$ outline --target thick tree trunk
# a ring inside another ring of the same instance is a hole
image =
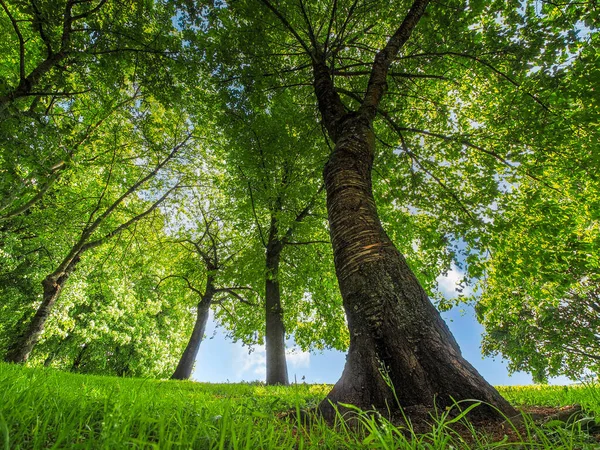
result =
[[[354,404],[362,408],[386,410],[398,406],[388,382],[392,384],[400,406],[405,407],[419,405],[445,407],[453,404],[453,400],[475,399],[490,403],[508,415],[515,414],[514,409],[478,373],[461,355],[458,345],[406,262],[384,231],[379,219],[372,191],[371,171],[374,157],[374,137],[369,121],[358,115],[348,116],[339,125],[335,149],[324,170],[328,213],[336,270],[350,332],[350,347],[342,377],[319,407],[326,417],[332,417],[333,409],[329,402]],[[483,406],[477,409],[481,415],[494,415],[492,410]]]
[[[190,339],[172,376],[171,379],[184,380],[189,379],[192,373],[194,365],[204,334],[209,314],[210,307],[214,294],[214,289],[212,285],[207,287],[202,299],[198,304],[197,309],[197,314],[196,319]]]
[[[42,302],[29,324],[21,334],[14,340],[5,357],[5,362],[22,363],[27,361],[32,350],[37,343],[44,329],[45,324],[51,313],[53,307],[60,294],[64,283],[69,275],[65,275],[57,279],[51,276],[46,277],[42,282],[43,288],[43,297]]]
[[[285,329],[283,321],[283,311],[281,303],[280,288],[280,284],[278,278],[279,264],[281,251],[283,247],[280,241],[270,241],[267,246],[266,257],[266,269],[267,269],[265,298],[266,308],[266,330],[265,334],[266,348],[266,385],[289,385],[285,351]]]

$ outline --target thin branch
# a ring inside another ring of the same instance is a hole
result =
[[[191,132],[182,142],[175,146],[169,154],[148,174],[133,185],[105,210],[90,226],[85,232],[91,231],[90,233],[97,229],[101,222],[107,217],[128,197],[147,181],[154,177],[177,153],[183,146],[185,146],[191,137]]]
[[[415,0],[402,23],[383,49],[376,54],[372,68],[370,77],[364,98],[359,109],[359,113],[371,121],[375,118],[380,101],[387,87],[387,76],[390,65],[402,47],[408,40],[417,24],[423,15],[430,0]]]
[[[331,35],[333,25],[335,18],[335,17],[337,10],[337,0],[333,0],[330,17],[329,16],[329,21],[327,31],[323,48],[324,53],[327,54],[328,46]]]
[[[255,203],[252,191],[252,188],[249,181],[247,183],[250,196],[252,210],[255,221],[256,224],[258,228],[261,241],[264,247],[268,246],[267,245],[260,222],[257,215],[255,207]]]
[[[239,301],[250,306],[257,307],[258,305],[254,303],[249,301],[230,288],[221,288],[216,290],[218,291],[216,292],[223,292],[227,293],[235,298]]]
[[[322,244],[330,244],[331,242],[327,240],[311,240],[313,241],[295,242],[288,241],[287,240],[286,245],[303,245]]]
[[[284,245],[287,244],[292,235],[294,230],[297,225],[303,221],[310,212],[314,205],[318,197],[324,189],[325,187],[324,183],[322,183],[319,188],[316,192],[307,203],[303,209],[303,210],[299,212],[294,220],[294,223],[289,227],[281,241]]]
[[[114,236],[120,233],[126,229],[133,224],[139,221],[150,214],[152,212],[176,189],[180,186],[176,185],[170,189],[144,212],[132,218],[126,222],[122,224],[101,238],[87,243],[82,247],[82,252],[88,249],[100,246],[105,242]]]
[[[295,38],[305,51],[312,58],[314,58],[313,53],[310,48],[307,44],[300,36],[281,12],[268,0],[261,0],[264,5],[273,12],[273,13]]]
[[[45,44],[46,48],[46,57],[50,57],[53,54],[52,43],[51,41],[45,33],[43,27],[44,21],[41,15],[41,13],[37,5],[35,0],[31,0],[30,3],[32,7],[35,17],[37,24],[37,30],[42,40]]]
[[[106,2],[108,0],[101,0],[96,7],[93,8],[85,12],[80,14],[73,17],[72,16],[71,22],[74,22],[81,19],[88,17],[92,15],[102,8],[102,7]],[[77,3],[82,3],[80,2],[73,2],[73,6]]]
[[[160,285],[162,283],[168,279],[172,278],[176,278],[183,279],[187,284],[188,288],[197,294],[202,298],[204,294],[199,290],[192,285],[188,278],[182,275],[178,275],[172,274],[167,276],[160,279],[158,284],[157,284],[155,289],[157,289]]]
[[[309,39],[313,48],[317,48],[317,40],[311,23],[308,16],[306,9],[305,10],[304,0],[298,0],[301,8],[303,18],[307,26]]]
[[[470,59],[486,67],[516,87],[521,88],[520,83],[513,79],[508,75],[498,69],[490,63],[476,56],[457,52],[434,52],[430,53],[425,53],[409,55],[402,58],[424,57],[437,56],[435,57],[454,56]],[[531,98],[545,110],[551,112],[550,107],[545,104],[533,94],[529,92],[524,93]]]
[[[388,75],[393,77],[412,78],[424,78],[433,79],[448,80],[448,78],[440,75],[420,74],[401,72],[389,72]],[[355,71],[339,70],[340,69],[333,71],[334,75],[347,77],[358,76],[370,75],[372,71]]]
[[[19,44],[19,70],[20,82],[24,81],[26,77],[25,70],[25,42],[23,36],[15,19],[10,12],[4,1],[5,0],[0,0],[0,4],[8,16],[10,21],[16,34],[18,38]]]

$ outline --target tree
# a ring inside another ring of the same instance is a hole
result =
[[[289,10],[265,0],[263,4],[296,41],[312,70],[313,85],[323,125],[335,146],[324,169],[330,232],[335,258],[336,271],[350,331],[350,346],[344,373],[319,409],[327,416],[332,416],[331,405],[341,402],[383,409],[395,403],[392,392],[380,371],[386,372],[403,406],[419,404],[431,405],[434,400],[440,405],[449,406],[455,399],[478,398],[509,414],[515,411],[462,357],[457,344],[404,259],[381,226],[373,196],[371,172],[375,155],[375,138],[373,124],[386,89],[389,69],[424,14],[428,1],[415,1],[371,62],[366,70],[369,79],[357,108],[350,108],[343,103],[334,83],[337,62],[342,58],[341,49],[359,40],[357,30],[346,30],[347,23],[353,20],[353,5],[341,6],[334,2],[329,7],[329,23],[312,24],[309,17],[316,17],[302,1],[297,8],[288,4],[300,18],[297,23],[291,24]],[[342,64],[350,64],[350,55]]]
[[[580,378],[586,369],[597,371],[600,352],[598,332],[600,326],[599,311],[598,245],[600,241],[597,202],[600,185],[596,176],[587,177],[586,170],[572,171],[572,159],[569,164],[569,173],[556,173],[557,168],[562,172],[562,162],[545,171],[545,175],[558,189],[541,188],[530,182],[522,182],[498,207],[500,211],[494,222],[494,231],[488,239],[488,253],[472,259],[470,272],[480,276],[481,296],[475,299],[478,317],[485,328],[483,352],[488,355],[501,354],[509,360],[509,369],[530,371],[536,381],[545,382],[549,376],[566,375],[574,379]]]
[[[264,335],[266,351],[266,384],[289,384],[286,357],[286,338],[300,328],[307,327],[308,317],[318,312],[313,296],[324,297],[332,304],[329,310],[321,309],[321,330],[306,334],[301,346],[305,351],[323,341],[327,346],[346,349],[346,335],[339,302],[331,271],[323,270],[332,260],[326,256],[328,244],[320,171],[322,160],[318,148],[325,145],[320,131],[299,100],[280,92],[270,98],[260,95],[245,96],[235,92],[229,95],[230,108],[223,120],[226,139],[224,143],[231,197],[235,199],[233,209],[241,216],[239,220],[253,222],[255,237],[262,248],[264,259],[257,264],[258,277],[264,281]],[[287,117],[283,123],[280,117]]]
[[[87,254],[70,278],[68,288],[63,291],[45,327],[43,335],[28,360],[28,364],[50,366],[61,369],[85,373],[125,376],[164,378],[170,376],[188,339],[192,324],[189,312],[188,290],[177,284],[156,290],[156,276],[169,270],[177,254],[173,245],[165,245],[164,224],[166,218],[157,212],[152,219],[138,222],[135,228],[128,230],[112,242]]]
[[[202,342],[211,307],[218,305],[226,310],[224,303],[227,298],[256,309],[257,305],[248,299],[256,296],[251,286],[235,284],[236,264],[240,253],[244,251],[244,234],[235,232],[227,221],[216,215],[215,195],[210,199],[206,195],[202,198],[198,198],[198,193],[190,192],[187,197],[186,215],[193,215],[186,222],[195,224],[191,229],[178,230],[178,242],[185,250],[182,262],[181,272],[164,277],[160,283],[170,279],[178,279],[184,281],[188,289],[197,296],[196,315],[193,329],[188,342],[171,377],[173,379],[185,380],[190,378],[199,349]],[[194,278],[198,279],[198,271],[204,279],[203,288],[198,288]],[[212,212],[206,211],[201,205],[211,203]],[[194,207],[191,206],[191,198],[195,198]],[[176,224],[172,224],[171,228],[175,230]]]
[[[597,56],[598,34],[594,22],[597,11],[584,5],[565,5],[544,8],[539,15],[548,29],[560,30],[564,21],[580,21],[570,32],[574,36],[569,52],[553,50],[558,57],[550,58],[546,55],[537,61],[535,77],[539,83],[545,82],[552,109],[541,117],[525,116],[523,121],[513,120],[512,134],[519,137],[535,155],[535,159],[526,162],[521,169],[528,175],[518,180],[506,181],[506,193],[489,213],[489,235],[478,235],[479,245],[470,238],[466,240],[483,250],[472,252],[467,258],[468,273],[478,284],[481,294],[474,299],[479,319],[485,328],[483,352],[488,355],[501,355],[509,361],[509,369],[531,372],[536,381],[547,381],[549,376],[566,375],[574,379],[580,378],[586,369],[597,371],[599,350],[598,345],[598,199],[600,184],[595,168],[598,164],[598,130],[595,124],[600,116],[600,105],[590,88],[589,81],[600,75],[600,61]],[[555,44],[549,40],[550,50]],[[511,108],[508,104],[499,109]]]
[[[598,247],[600,236],[598,228],[600,183],[595,169],[598,163],[598,130],[594,123],[600,115],[600,104],[590,92],[588,82],[600,73],[600,61],[594,49],[597,45],[598,35],[592,32],[587,38],[581,38],[578,57],[557,68],[553,62],[546,66],[540,65],[540,71],[553,73],[561,81],[554,93],[560,108],[546,128],[547,133],[536,138],[536,146],[552,150],[541,153],[530,171],[546,182],[542,184],[531,178],[512,186],[511,192],[498,204],[492,232],[485,242],[489,252],[473,256],[469,270],[479,280],[481,295],[476,301],[478,316],[485,328],[483,351],[490,356],[500,354],[509,360],[509,369],[529,371],[536,381],[545,382],[549,376],[565,375],[578,380],[587,369],[597,373],[600,354],[598,334],[599,326],[599,275]]]
[[[79,212],[87,217],[66,241],[70,241],[61,260],[42,281],[43,291],[42,303],[36,308],[36,313],[13,341],[5,357],[8,362],[24,362],[39,339],[45,324],[65,284],[86,252],[102,245],[154,212],[172,191],[177,188],[176,180],[165,174],[163,168],[175,158],[181,150],[190,144],[191,136],[185,125],[178,121],[171,128],[172,135],[166,134],[164,118],[174,118],[164,111],[161,118],[161,108],[154,105],[145,110],[131,110],[128,122],[113,124],[115,128],[105,135],[99,150],[101,164],[98,178],[91,178],[89,173],[82,173],[89,183],[87,190],[69,193],[75,195],[75,202],[79,202],[81,208]],[[96,199],[87,197],[95,187]],[[142,190],[146,190],[147,201]]]
[[[536,175],[527,172],[538,155],[526,143],[509,138],[515,108],[537,124],[549,119],[546,94],[550,85],[527,70],[531,65],[548,58],[543,47],[547,44],[559,53],[575,42],[570,34],[561,33],[573,23],[547,30],[532,4],[521,10],[515,6],[502,11],[497,4],[470,3],[434,4],[418,0],[402,6],[403,15],[390,14],[389,5],[377,2],[303,2],[263,0],[260,12],[247,2],[237,2],[218,17],[229,34],[221,39],[243,49],[233,85],[239,90],[313,88],[322,124],[334,146],[324,167],[328,214],[336,268],[351,336],[350,347],[344,374],[319,409],[331,415],[330,401],[384,409],[396,401],[386,382],[391,381],[401,405],[451,405],[455,399],[478,398],[510,415],[515,411],[462,357],[458,346],[404,259],[381,225],[373,192],[372,173],[378,164],[392,164],[400,170],[392,180],[399,195],[396,199],[403,208],[434,214],[457,239],[468,230],[485,230],[487,217],[506,182]],[[376,152],[377,140],[388,150],[382,156]],[[479,408],[480,415],[494,415],[492,408]],[[257,33],[257,39],[248,39],[250,31]]]
[[[33,112],[47,110],[59,98],[71,98],[93,89],[93,83],[99,81],[116,83],[120,77],[131,75],[131,70],[114,70],[116,66],[121,69],[133,67],[132,60],[137,63],[138,76],[157,80],[161,77],[148,62],[156,64],[161,58],[177,52],[179,41],[176,33],[164,32],[172,29],[173,6],[152,1],[70,0],[51,2],[36,0],[27,3],[8,0],[3,0],[0,4],[2,15],[4,44],[2,49],[8,63],[3,67],[0,89],[0,115],[8,109]],[[105,70],[112,65],[112,70]]]
[[[39,0],[24,2],[5,0],[0,3],[2,66],[0,70],[0,137],[4,150],[0,156],[0,223],[24,213],[43,197],[71,164],[76,153],[105,120],[124,104],[139,100],[140,86],[163,86],[155,91],[155,98],[168,91],[171,97],[176,97],[176,90],[167,73],[172,74],[174,70],[155,71],[157,65],[166,66],[165,62],[179,51],[180,40],[172,25],[173,7],[155,2],[136,1],[116,2],[110,0],[90,1],[61,0],[54,2]]]

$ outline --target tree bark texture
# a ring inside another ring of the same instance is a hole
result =
[[[22,333],[14,340],[5,357],[5,362],[19,363],[23,363],[27,361],[32,350],[39,340],[45,326],[45,324],[51,313],[54,305],[59,296],[63,286],[69,274],[65,274],[58,278],[51,275],[42,280],[43,290],[43,296],[42,301],[31,321]]]
[[[453,404],[453,400],[475,399],[490,403],[509,415],[516,412],[478,373],[463,357],[455,340],[403,257],[390,240],[380,223],[372,191],[371,173],[373,164],[375,143],[370,121],[361,115],[351,114],[339,121],[335,148],[324,170],[330,231],[336,270],[350,332],[350,347],[342,377],[319,407],[326,417],[333,417],[333,409],[329,402],[353,404],[363,408],[374,407],[381,410],[399,407],[388,384],[392,385],[401,407],[417,405],[445,407]],[[478,408],[482,415],[494,415],[493,410],[483,407]]]
[[[266,257],[266,287],[265,285],[266,325],[265,337],[266,345],[266,385],[288,385],[289,383],[285,351],[285,329],[283,319],[283,310],[281,302],[280,284],[278,278],[279,265],[280,257],[283,246],[280,241],[276,241],[270,240],[267,246]]]
[[[197,313],[195,322],[190,339],[171,378],[179,380],[188,380],[192,373],[194,365],[201,343],[203,339],[209,315],[210,308],[215,292],[210,276],[204,294],[197,306]]]

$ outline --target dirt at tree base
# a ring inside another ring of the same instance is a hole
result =
[[[561,427],[566,430],[585,433],[587,441],[600,444],[600,423],[595,421],[591,413],[586,413],[579,404],[558,407],[538,406],[515,406],[520,414],[507,420],[499,415],[496,419],[483,419],[475,415],[464,418],[457,422],[445,426],[445,432],[460,436],[465,443],[474,445],[478,442],[521,442],[533,440],[537,440],[539,433],[552,434],[557,428]],[[432,430],[439,427],[439,418],[443,412],[421,405],[415,405],[395,412],[391,415],[372,412],[364,412],[368,416],[384,424],[384,417],[408,437],[430,434]],[[298,412],[295,410],[279,414],[279,418],[303,424],[303,431],[308,435],[318,409],[314,408],[310,410],[300,410],[300,420],[298,420]],[[361,425],[361,420],[356,413],[350,413],[345,416],[347,420],[346,424],[359,433],[365,429]],[[453,414],[450,410],[445,422],[451,421],[459,413]],[[333,422],[330,426],[337,426]],[[472,429],[476,430],[476,437]]]

